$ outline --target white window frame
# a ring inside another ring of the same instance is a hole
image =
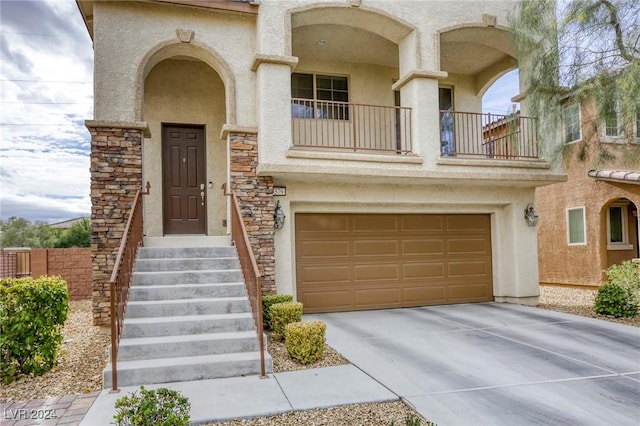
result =
[[[625,129],[624,116],[622,113],[622,108],[620,102],[616,100],[615,109],[615,115],[617,130],[617,134],[608,134],[608,129],[606,117],[606,114],[603,114],[602,121],[602,131],[601,140],[608,142],[616,142],[621,143],[625,141]]]
[[[586,210],[584,206],[576,207],[567,208],[566,211],[567,235],[567,242],[569,246],[583,246],[587,244],[586,221]],[[582,210],[582,215],[583,237],[583,241],[579,242],[571,242],[571,231],[570,212],[577,210]]]
[[[582,121],[580,103],[571,103],[563,107],[562,113],[563,127],[563,142],[566,144],[570,144],[582,140]],[[567,124],[567,117],[569,110],[576,108],[577,114],[578,138],[572,140],[568,140]]]
[[[633,244],[629,244],[628,204],[629,203],[619,202],[613,202],[607,209],[606,215],[607,229],[607,250],[633,250]],[[622,242],[611,242],[611,227],[610,214],[611,208],[621,208]]]

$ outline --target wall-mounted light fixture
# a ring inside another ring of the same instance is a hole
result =
[[[524,212],[524,216],[525,220],[529,226],[533,227],[537,225],[539,216],[533,205],[533,203],[529,203],[525,209]]]
[[[274,216],[274,227],[277,229],[282,229],[284,225],[286,217],[283,212],[280,205],[280,201],[278,200],[275,207]]]

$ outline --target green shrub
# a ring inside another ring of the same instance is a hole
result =
[[[114,415],[114,419],[117,426],[184,426],[188,425],[190,418],[190,404],[188,399],[176,391],[165,388],[161,388],[154,390],[148,390],[141,386],[139,394],[135,392],[117,399],[115,403],[116,414]]]
[[[613,265],[605,271],[608,278],[608,282],[598,290],[594,304],[594,311],[599,314],[610,315],[617,317],[632,317],[637,315],[640,310],[640,263],[628,261],[624,261],[619,265]]]
[[[62,329],[69,310],[69,296],[66,282],[59,277],[43,276],[35,280],[31,277],[21,278],[11,278],[0,280],[0,376],[3,383],[9,384],[20,374],[42,375],[57,364],[57,359],[63,338]]]
[[[270,309],[271,325],[274,332],[280,339],[284,338],[284,330],[286,325],[293,322],[299,322],[302,318],[303,304],[295,302],[284,302],[273,304]]]
[[[263,322],[265,330],[269,330],[272,329],[271,320],[270,309],[273,304],[293,301],[293,296],[285,294],[277,294],[273,295],[264,295],[262,298],[262,302]]]
[[[310,322],[296,322],[285,325],[285,346],[290,356],[303,364],[312,363],[322,358],[325,345],[325,337],[326,325],[321,321],[312,321]]]
[[[599,314],[606,315],[610,315],[616,317],[632,317],[638,314],[638,304],[634,302],[633,294],[630,290],[616,283],[611,282],[600,287],[596,296],[594,306],[594,311]]]

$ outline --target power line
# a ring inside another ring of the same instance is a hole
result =
[[[82,127],[85,125],[83,124],[39,124],[19,123],[0,123],[0,126],[13,126],[34,127]]]
[[[25,101],[0,101],[0,104],[25,104],[48,105],[93,105],[93,102],[47,102]]]
[[[52,83],[75,84],[93,84],[93,82],[91,81],[64,81],[42,80],[37,80],[17,79],[2,79],[0,82],[18,82],[41,83]]]

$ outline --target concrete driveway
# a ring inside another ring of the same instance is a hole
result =
[[[488,303],[326,314],[305,315],[305,320],[318,319],[327,323],[327,342],[354,364],[405,400],[424,416],[440,426],[455,425],[640,425],[640,329],[598,320],[511,304]]]

